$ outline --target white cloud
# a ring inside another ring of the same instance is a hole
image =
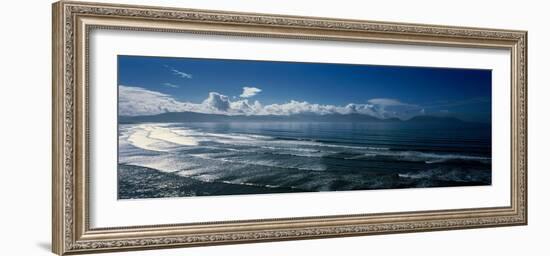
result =
[[[251,103],[246,99],[242,100],[240,100],[232,102],[230,102],[230,108],[233,112],[241,114],[250,115],[261,115],[263,112],[263,108],[262,104],[258,101],[257,100],[252,103]]]
[[[323,115],[328,114],[364,114],[379,117],[383,117],[369,104],[354,104],[352,103],[345,106],[326,105],[318,104],[314,104],[304,101],[299,101],[291,100],[290,102],[282,104],[273,104],[263,107],[260,114],[283,115],[287,115],[307,113],[311,113]]]
[[[261,89],[254,87],[243,87],[243,91],[240,97],[245,98],[247,98],[255,96],[257,94],[262,91]]]
[[[204,100],[202,104],[206,107],[210,108],[211,110],[216,111],[227,112],[230,108],[230,102],[228,97],[224,95],[222,95],[216,92],[210,92],[208,98]]]
[[[317,114],[321,115],[330,114],[361,114],[373,116],[379,118],[388,118],[393,117],[404,118],[408,117],[397,111],[390,111],[386,110],[387,105],[382,105],[380,101],[376,100],[365,104],[359,104],[351,103],[344,106],[315,104],[304,101],[298,101],[292,100],[286,103],[278,104],[263,105],[258,101],[251,102],[247,99],[235,100],[216,92],[210,92],[204,101],[200,103],[181,102],[173,98],[169,95],[153,91],[138,87],[132,87],[119,85],[119,115],[125,116],[152,115],[168,112],[193,112],[217,114],[238,115],[282,115],[305,114]],[[406,105],[408,106],[412,104],[401,103],[400,105]]]
[[[192,78],[192,76],[191,74],[180,71],[172,67],[165,65],[166,68],[170,69],[173,73],[175,75],[181,77],[181,78],[190,79]]]
[[[367,101],[368,103],[372,104],[380,118],[394,118],[407,119],[411,117],[416,115],[416,113],[421,112],[419,113],[424,114],[421,106],[416,105],[402,102],[396,99],[386,98],[375,98]]]
[[[385,98],[376,98],[368,100],[368,103],[370,103],[374,105],[385,106],[404,106],[411,105],[398,101],[400,100]]]
[[[143,88],[118,85],[119,95],[119,115],[126,116],[149,115],[153,115],[168,112],[191,111],[199,112],[201,107],[199,104],[187,103],[180,102],[174,99],[170,96],[159,92],[151,91]]]
[[[163,83],[164,86],[172,88],[179,88],[179,85],[174,84],[170,83],[166,82],[168,83]]]

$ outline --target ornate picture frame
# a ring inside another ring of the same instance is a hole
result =
[[[397,23],[229,12],[62,1],[53,4],[53,148],[52,177],[53,201],[53,251],[59,255],[79,253],[209,245],[320,238],[397,233],[522,225],[527,225],[527,31],[521,31]],[[479,208],[392,212],[361,214],[262,219],[142,226],[99,228],[90,228],[89,159],[90,155],[89,144],[90,121],[89,114],[89,32],[98,29],[165,32],[176,33],[180,32],[213,35],[231,35],[251,37],[316,40],[433,46],[460,47],[488,49],[505,49],[510,51],[511,121],[510,205]]]

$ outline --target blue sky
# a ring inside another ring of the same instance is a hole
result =
[[[489,122],[491,109],[491,70],[412,67],[310,63],[237,60],[149,57],[139,56],[118,56],[118,84],[161,93],[179,102],[201,103],[213,92],[226,96],[229,101],[247,100],[250,104],[257,101],[264,106],[272,104],[282,104],[292,101],[314,103],[326,105],[345,106],[350,103],[371,105],[400,117],[408,117],[421,114],[454,116],[470,121]],[[243,93],[243,87],[255,88],[252,96],[240,97]]]

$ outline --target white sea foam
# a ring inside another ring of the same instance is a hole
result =
[[[141,156],[137,155],[131,156],[119,156],[120,162],[122,164],[126,164],[140,166],[154,169],[159,171],[166,172],[176,172],[191,169],[195,169],[201,166],[201,165],[192,161],[184,161],[181,159],[172,156],[172,155],[164,153],[160,155],[151,155]]]
[[[127,141],[133,145],[133,146],[147,150],[165,152],[169,151],[176,146],[194,146],[198,145],[198,141],[191,136],[186,135],[183,131],[173,131],[169,128],[162,125],[150,124],[143,124],[134,127],[126,132],[128,135]]]
[[[400,173],[397,175],[401,178],[416,179],[432,179],[436,178],[439,180],[457,181],[468,182],[480,182],[484,180],[490,179],[490,171],[486,170],[480,170],[470,169],[466,171],[462,170],[459,168],[431,168],[433,169],[428,169],[414,172]]]
[[[371,150],[380,151],[386,151],[390,148],[379,147],[359,146],[340,145],[322,142],[303,140],[295,140],[277,139],[269,136],[251,135],[247,135],[241,134],[237,135],[233,134],[226,135],[211,133],[203,133],[198,136],[201,140],[222,144],[246,146],[268,148],[296,148],[301,147],[302,150],[309,150],[303,147],[328,148],[335,149]]]
[[[202,126],[193,124],[137,124],[135,125],[121,125],[119,131],[119,163],[152,168],[164,172],[168,172],[206,182],[219,182],[251,186],[276,187],[289,187],[317,191],[324,191],[337,189],[382,188],[389,186],[395,179],[388,179],[383,175],[377,178],[369,173],[371,169],[367,162],[374,160],[389,161],[388,165],[379,167],[376,163],[372,169],[376,171],[380,168],[386,168],[393,173],[398,172],[399,176],[415,186],[429,178],[454,181],[490,180],[490,171],[477,173],[468,171],[471,166],[477,166],[481,169],[486,167],[469,162],[490,163],[491,158],[458,153],[426,152],[385,147],[386,145],[349,143],[327,140],[296,139],[289,136],[280,137],[276,135],[268,136],[239,132],[222,133],[226,129],[213,129],[207,125]],[[412,171],[405,165],[392,165],[391,162],[411,161],[416,162],[415,166],[424,164],[428,171]],[[347,169],[362,171],[348,173]],[[468,164],[462,164],[463,159]],[[301,136],[299,131],[296,136]]]
[[[392,157],[401,160],[419,162],[425,162],[426,164],[430,164],[441,163],[452,160],[463,160],[476,161],[484,163],[489,162],[492,158],[486,157],[465,155],[455,154],[445,154],[427,153],[415,151],[381,151],[383,152],[375,151],[369,151],[357,156],[350,157],[345,159],[367,159],[377,157]]]
[[[143,130],[149,131],[149,137],[155,139],[161,140],[180,145],[189,146],[195,146],[199,143],[192,137],[188,136],[182,131],[178,131],[178,133],[173,132],[171,129],[153,125],[146,125]]]
[[[196,145],[200,142],[209,142],[231,146],[241,146],[280,149],[292,149],[305,151],[309,150],[313,151],[319,151],[319,148],[327,148],[323,151],[331,152],[326,149],[338,149],[386,151],[391,149],[384,147],[358,146],[345,145],[307,140],[282,139],[264,135],[240,133],[230,133],[224,134],[204,131],[182,127],[174,127],[164,128],[159,125],[155,125],[155,130],[161,132],[174,134],[178,135],[178,143],[190,145]],[[171,141],[164,136],[162,137],[155,137],[167,141]],[[187,141],[179,141],[183,137]],[[155,136],[149,136],[153,138]]]
[[[491,158],[486,157],[457,154],[431,153],[412,151],[394,151],[384,147],[359,146],[343,145],[318,141],[283,139],[260,135],[239,133],[232,133],[226,134],[207,132],[199,130],[182,127],[174,127],[164,124],[141,124],[129,129],[121,137],[127,136],[127,141],[134,146],[140,148],[151,151],[168,152],[176,148],[183,146],[189,147],[198,146],[200,142],[208,142],[218,144],[224,146],[202,145],[199,146],[207,148],[211,147],[229,151],[256,152],[256,149],[268,150],[275,154],[286,154],[307,157],[323,157],[332,154],[349,150],[354,153],[358,153],[361,155],[351,156],[345,159],[353,160],[366,159],[378,157],[390,157],[407,161],[424,162],[427,164],[432,164],[441,163],[452,160],[463,160],[476,161],[484,163],[490,162]]]
[[[273,139],[273,137],[260,135],[246,134],[238,134],[232,133],[228,134],[212,133],[206,133],[202,132],[204,133],[196,133],[202,135],[206,137],[219,138],[227,139],[232,140],[236,140],[243,141],[241,140],[250,141],[265,140],[269,140]]]
[[[222,154],[210,153],[203,154],[193,154],[193,156],[204,159],[212,161],[224,162],[229,163],[241,165],[253,165],[266,167],[283,168],[300,170],[307,171],[326,171],[327,167],[323,164],[319,163],[314,163],[310,162],[306,165],[294,162],[282,161],[275,159],[253,159],[253,160],[242,158],[238,158],[226,157]]]
[[[142,129],[135,129],[128,137],[128,141],[133,145],[139,148],[152,151],[168,151],[157,145],[163,143],[160,140],[149,137],[150,132],[147,131]]]

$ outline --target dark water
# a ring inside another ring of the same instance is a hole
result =
[[[489,125],[390,122],[366,123],[196,123],[174,124],[129,124],[119,126],[119,189],[119,198],[141,198],[178,196],[249,194],[313,191],[335,191],[377,189],[487,185],[491,185],[491,131]],[[174,185],[174,174],[185,179],[182,183]],[[155,188],[142,193],[135,193],[145,186]],[[146,179],[147,175],[162,175],[161,179]],[[205,186],[206,182],[218,186]],[[168,179],[173,186],[166,186]],[[133,178],[132,166],[136,170]]]

